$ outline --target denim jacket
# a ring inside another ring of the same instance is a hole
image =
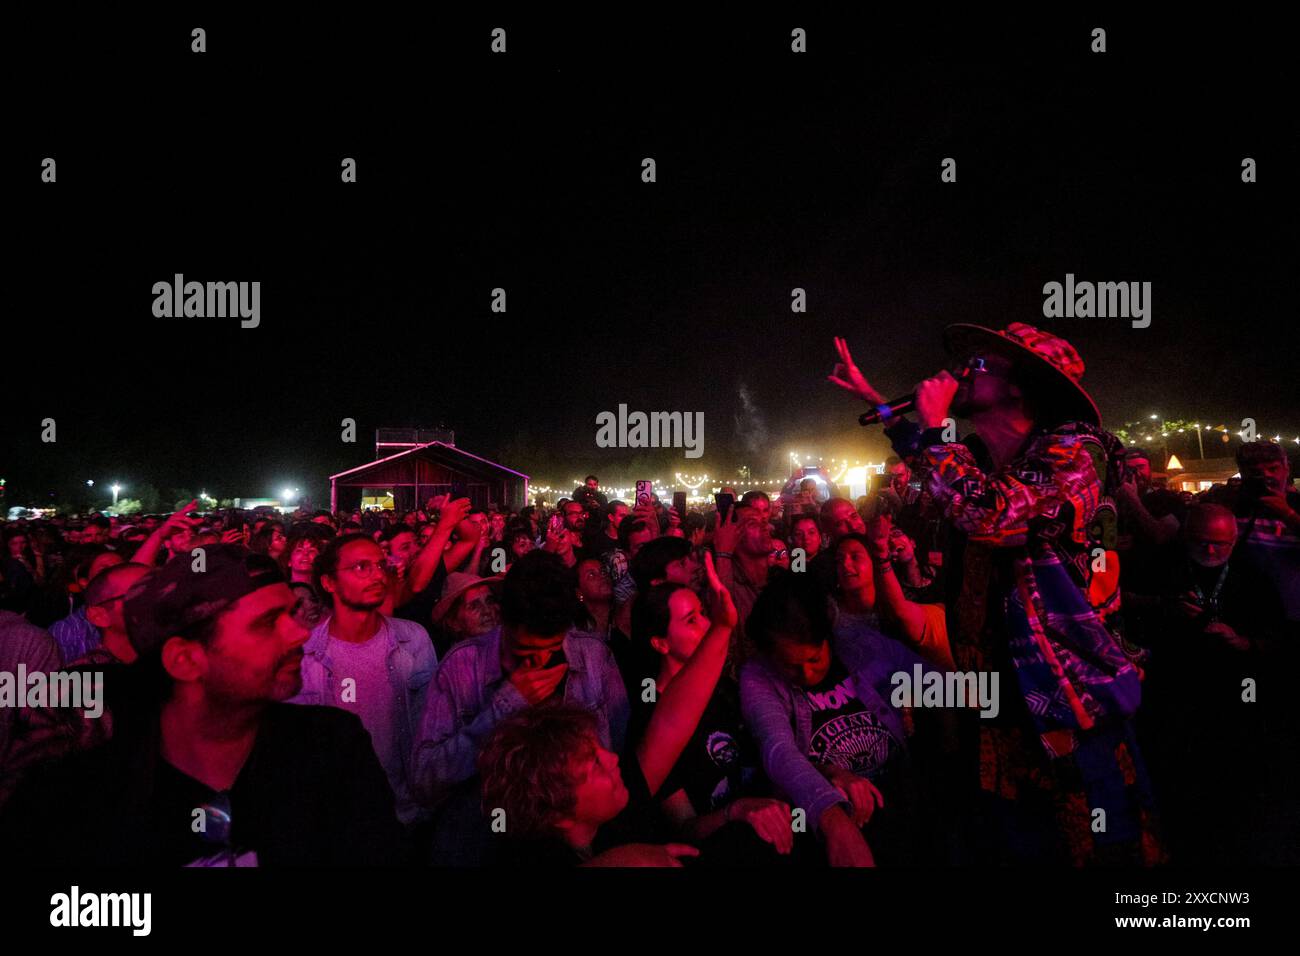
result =
[[[501,663],[501,627],[483,635],[460,641],[448,651],[437,673],[427,700],[412,761],[414,793],[429,806],[438,803],[454,785],[472,778],[483,743],[499,721],[529,706],[504,672]],[[602,745],[621,752],[625,737],[629,711],[625,685],[607,645],[598,638],[569,631],[562,644],[568,666],[564,694],[565,702],[594,711]]]
[[[812,737],[812,707],[805,690],[790,684],[761,653],[743,664],[740,674],[742,716],[758,744],[765,774],[796,808],[803,808],[808,824],[817,829],[822,812],[834,805],[849,806],[844,794],[826,778],[807,756]],[[889,703],[889,675],[898,670],[910,670],[916,662],[927,672],[937,669],[905,646],[884,635],[857,627],[852,632],[837,629],[832,644],[834,653],[852,675],[854,691],[861,701],[901,743],[906,738],[901,712]]]
[[[393,723],[396,734],[396,746],[400,767],[385,767],[395,794],[397,814],[402,823],[409,826],[421,818],[422,812],[411,796],[411,769],[409,757],[420,717],[424,709],[429,686],[437,667],[436,653],[425,629],[417,623],[397,618],[385,617],[379,635],[387,641],[388,649],[386,659],[396,712]],[[330,617],[313,629],[305,646],[301,670],[303,687],[290,703],[334,705],[337,698],[334,666],[328,654]],[[384,762],[388,755],[379,755]]]

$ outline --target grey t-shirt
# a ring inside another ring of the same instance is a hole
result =
[[[343,641],[330,636],[327,653],[334,664],[334,705],[357,715],[371,736],[375,751],[391,780],[401,780],[404,757],[398,753],[398,739],[395,728],[396,708],[387,665],[388,640],[387,629],[389,625],[386,620],[373,637],[360,644]]]

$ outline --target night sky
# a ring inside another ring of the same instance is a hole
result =
[[[464,447],[547,481],[595,473],[612,482],[687,472],[776,474],[791,449],[880,460],[887,452],[880,432],[855,426],[860,406],[827,384],[835,333],[847,336],[866,375],[885,393],[902,394],[940,367],[945,323],[1026,321],[1065,335],[1084,356],[1087,386],[1111,425],[1153,413],[1298,435],[1295,148],[1284,33],[1266,20],[1160,25],[1111,18],[915,20],[789,15],[736,23],[648,6],[633,21],[488,13],[422,25],[397,17],[288,25],[202,16],[31,21],[15,28],[5,189],[10,249],[4,330],[5,406],[0,462],[10,504],[72,499],[87,478],[258,498],[291,483],[327,501],[326,475],[370,460],[375,426],[447,424]],[[618,407],[705,412],[705,457],[596,448],[595,416]],[[151,286],[177,272],[197,281],[262,281],[262,326],[242,330],[237,320],[154,319]],[[1044,320],[1042,286],[1070,272],[1080,280],[1153,282],[1151,327],[1135,330],[1125,318]],[[1108,27],[1108,53],[1089,53],[1091,27]],[[189,53],[193,25],[208,28],[208,54]],[[791,27],[808,29],[808,54],[789,53]],[[489,30],[508,29],[508,54],[489,53]],[[358,160],[358,183],[339,183],[341,157]],[[1240,182],[1242,157],[1259,161],[1259,183]],[[357,445],[339,442],[341,418],[358,421]],[[58,183],[39,182],[40,160],[57,158]],[[808,313],[790,313],[790,289],[807,289]],[[940,159],[956,158],[958,182],[940,183]],[[507,315],[488,309],[495,286],[507,289]],[[658,182],[641,183],[641,158],[656,158]],[[39,441],[44,417],[57,420],[58,442]]]

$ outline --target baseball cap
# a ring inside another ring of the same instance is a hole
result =
[[[284,576],[276,562],[264,555],[252,553],[237,545],[211,545],[204,548],[204,570],[194,570],[194,561],[187,556],[179,557],[136,583],[126,594],[123,604],[123,615],[130,641],[141,657],[160,649],[168,639],[222,613],[247,594],[264,587],[284,582]]]

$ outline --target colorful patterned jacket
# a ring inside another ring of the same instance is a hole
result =
[[[1010,653],[1018,683],[1040,739],[1050,757],[1069,754],[1076,748],[1077,735],[1107,718],[1132,716],[1140,700],[1139,673],[1134,657],[1126,651],[1119,625],[1118,558],[1114,551],[1115,509],[1109,493],[1119,478],[1123,449],[1118,439],[1099,428],[1076,422],[1031,434],[1018,457],[1005,469],[985,474],[967,444],[942,441],[939,428],[923,432],[914,423],[906,422],[889,430],[897,452],[912,459],[926,489],[951,523],[974,543],[1012,551],[1015,585],[1008,594],[995,596],[1006,601]]]

